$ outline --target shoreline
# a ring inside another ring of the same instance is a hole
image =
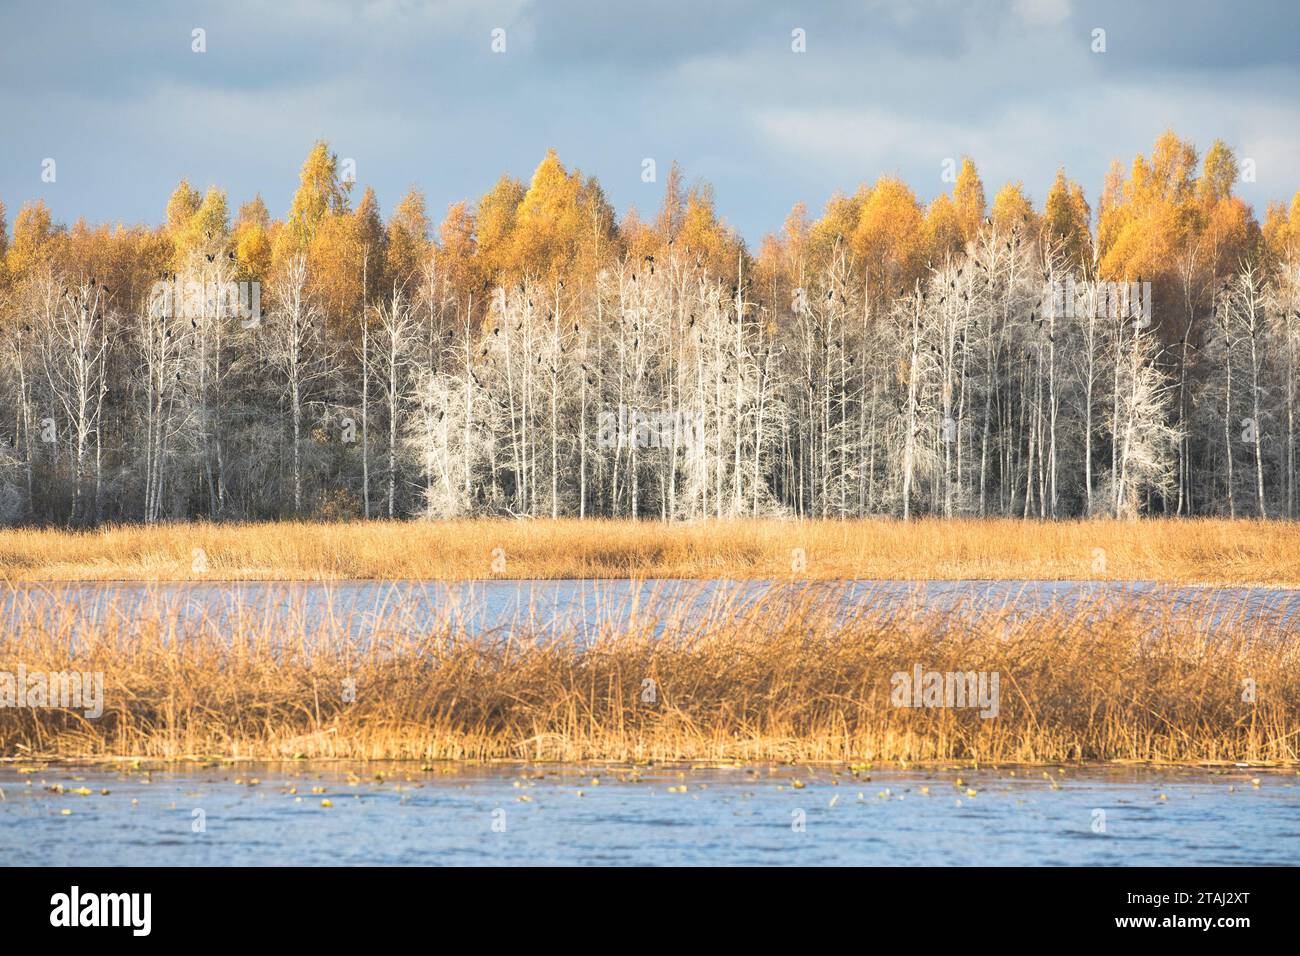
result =
[[[21,584],[295,581],[309,582],[659,579],[809,581],[1078,581],[1149,582],[1178,586],[1300,588],[1300,522],[1200,518],[1041,521],[1005,518],[798,520],[756,518],[689,523],[611,519],[476,519],[446,521],[296,522],[230,524],[194,523],[109,526],[92,530],[10,529],[0,531],[0,583]]]
[[[129,755],[70,755],[0,756],[0,769],[14,769],[21,773],[37,773],[50,768],[117,770],[130,763],[130,770],[217,769],[256,765],[283,765],[287,767],[330,767],[395,765],[404,770],[432,773],[448,769],[592,768],[706,770],[776,767],[790,769],[848,770],[861,773],[952,772],[1039,770],[1054,768],[1064,771],[1153,770],[1244,771],[1300,774],[1300,759],[1281,761],[1169,761],[1120,758],[1077,762],[1048,761],[990,762],[954,760],[897,761],[809,760],[784,761],[757,759],[718,760],[669,759],[646,761],[591,758],[580,760],[558,760],[513,758],[453,759],[318,757],[299,758],[273,757],[194,756],[156,757]],[[19,766],[27,764],[40,764],[39,768]]]
[[[835,585],[882,584],[917,586],[932,583],[981,585],[1008,584],[1042,585],[1046,584],[1139,586],[1153,590],[1163,589],[1300,591],[1300,581],[1185,581],[1173,579],[1134,578],[1004,577],[915,577],[911,578],[865,577],[768,578],[760,577],[665,577],[652,574],[630,574],[622,576],[570,576],[530,577],[505,575],[493,577],[370,578],[358,577],[309,577],[305,576],[198,578],[191,577],[51,578],[0,580],[0,587],[12,590],[82,586],[181,585],[220,587],[252,584],[271,585],[359,586],[366,585],[462,585],[504,583],[541,583],[564,582],[609,583],[639,582],[648,583],[693,583],[779,585],[799,586],[821,584]]]

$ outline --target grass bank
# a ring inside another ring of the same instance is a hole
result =
[[[747,520],[684,524],[606,520],[479,520],[420,522],[226,524],[203,523],[112,527],[92,531],[14,530],[0,531],[0,579],[14,582],[64,580],[278,580],[644,577],[800,579],[935,579],[1152,580],[1171,583],[1300,585],[1300,524],[1238,520],[1166,520],[1041,522],[1006,519],[810,521]]]
[[[258,615],[196,622],[150,606],[91,618],[77,605],[17,612],[0,636],[0,671],[102,673],[103,713],[92,720],[73,707],[0,707],[0,755],[19,758],[133,756],[162,759],[183,757],[403,759],[859,761],[973,760],[998,763],[1055,763],[1075,761],[1296,761],[1300,754],[1300,641],[1287,621],[1241,623],[1205,607],[1174,610],[1152,597],[1066,609],[930,610],[918,604],[858,607],[849,612],[823,587],[776,591],[748,608],[718,602],[704,612],[662,608],[598,626],[596,633],[550,632],[529,622],[487,637],[463,633],[452,619],[414,628],[399,616],[377,622],[361,634],[301,609],[281,617]],[[998,675],[995,717],[971,706],[898,707],[896,675],[922,672]]]

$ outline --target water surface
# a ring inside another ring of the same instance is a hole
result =
[[[536,864],[681,865],[1259,865],[1300,863],[1300,777],[1293,772],[1025,768],[993,770],[859,770],[760,765],[749,767],[660,766],[444,765],[425,770],[412,763],[324,764],[284,763],[142,771],[54,766],[20,774],[21,764],[0,767],[0,863],[30,865],[503,865]]]
[[[1273,588],[1167,586],[1146,582],[1058,581],[892,581],[796,582],[660,579],[643,580],[605,579],[597,580],[487,580],[456,582],[408,581],[147,583],[85,583],[19,586],[0,589],[0,625],[18,618],[74,616],[74,628],[115,618],[128,621],[147,611],[173,618],[182,625],[222,627],[233,620],[293,623],[295,629],[307,631],[326,626],[360,634],[378,627],[420,630],[444,621],[475,634],[526,627],[536,630],[561,629],[580,635],[634,621],[657,630],[768,613],[773,604],[797,598],[824,602],[841,615],[865,607],[899,610],[973,611],[1006,610],[1026,614],[1054,607],[1102,613],[1134,600],[1153,613],[1172,612],[1196,616],[1207,628],[1236,621],[1277,628],[1295,621],[1300,592]]]

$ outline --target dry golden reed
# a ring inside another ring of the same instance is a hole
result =
[[[1159,595],[1092,600],[1072,607],[928,608],[916,600],[848,602],[839,584],[766,588],[752,603],[726,593],[704,609],[669,600],[583,618],[585,625],[520,618],[513,626],[482,634],[467,633],[450,614],[422,624],[394,611],[361,626],[298,606],[279,611],[236,610],[232,619],[186,617],[160,599],[111,614],[68,599],[12,605],[0,641],[0,669],[103,672],[105,712],[98,720],[54,708],[0,708],[0,754],[17,758],[125,755],[158,759],[192,756],[398,759],[921,761],[1042,762],[1087,761],[1295,761],[1300,753],[1300,644],[1289,620],[1211,605],[1176,608]],[[916,667],[939,672],[998,672],[999,713],[986,720],[974,709],[896,707],[891,701],[891,675]]]
[[[443,522],[216,524],[205,523],[111,527],[86,531],[24,529],[0,531],[0,580],[279,580],[645,577],[791,579],[931,579],[1148,580],[1179,583],[1300,585],[1300,527],[1293,523],[1219,519],[1037,522],[1012,519],[789,521],[759,519],[676,524],[614,520],[475,520]]]

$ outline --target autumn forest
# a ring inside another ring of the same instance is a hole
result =
[[[1062,171],[1040,204],[1017,183],[987,190],[972,159],[953,164],[950,189],[925,204],[908,184],[890,175],[830,198],[818,215],[801,204],[754,250],[728,226],[710,187],[675,166],[662,171],[659,207],[617,215],[596,181],[547,153],[527,184],[504,175],[479,200],[454,203],[438,223],[414,187],[384,217],[374,190],[361,188],[325,142],[310,149],[290,208],[277,219],[258,196],[235,208],[218,185],[201,192],[182,180],[167,201],[162,225],[58,224],[42,201],[21,206],[10,231],[0,216],[0,522],[73,527],[186,519],[598,516],[637,518],[922,516],[1296,516],[1300,358],[1300,192],[1258,214],[1233,193],[1240,161],[1221,140],[1199,149],[1168,131],[1128,165],[1116,161],[1094,198]]]

